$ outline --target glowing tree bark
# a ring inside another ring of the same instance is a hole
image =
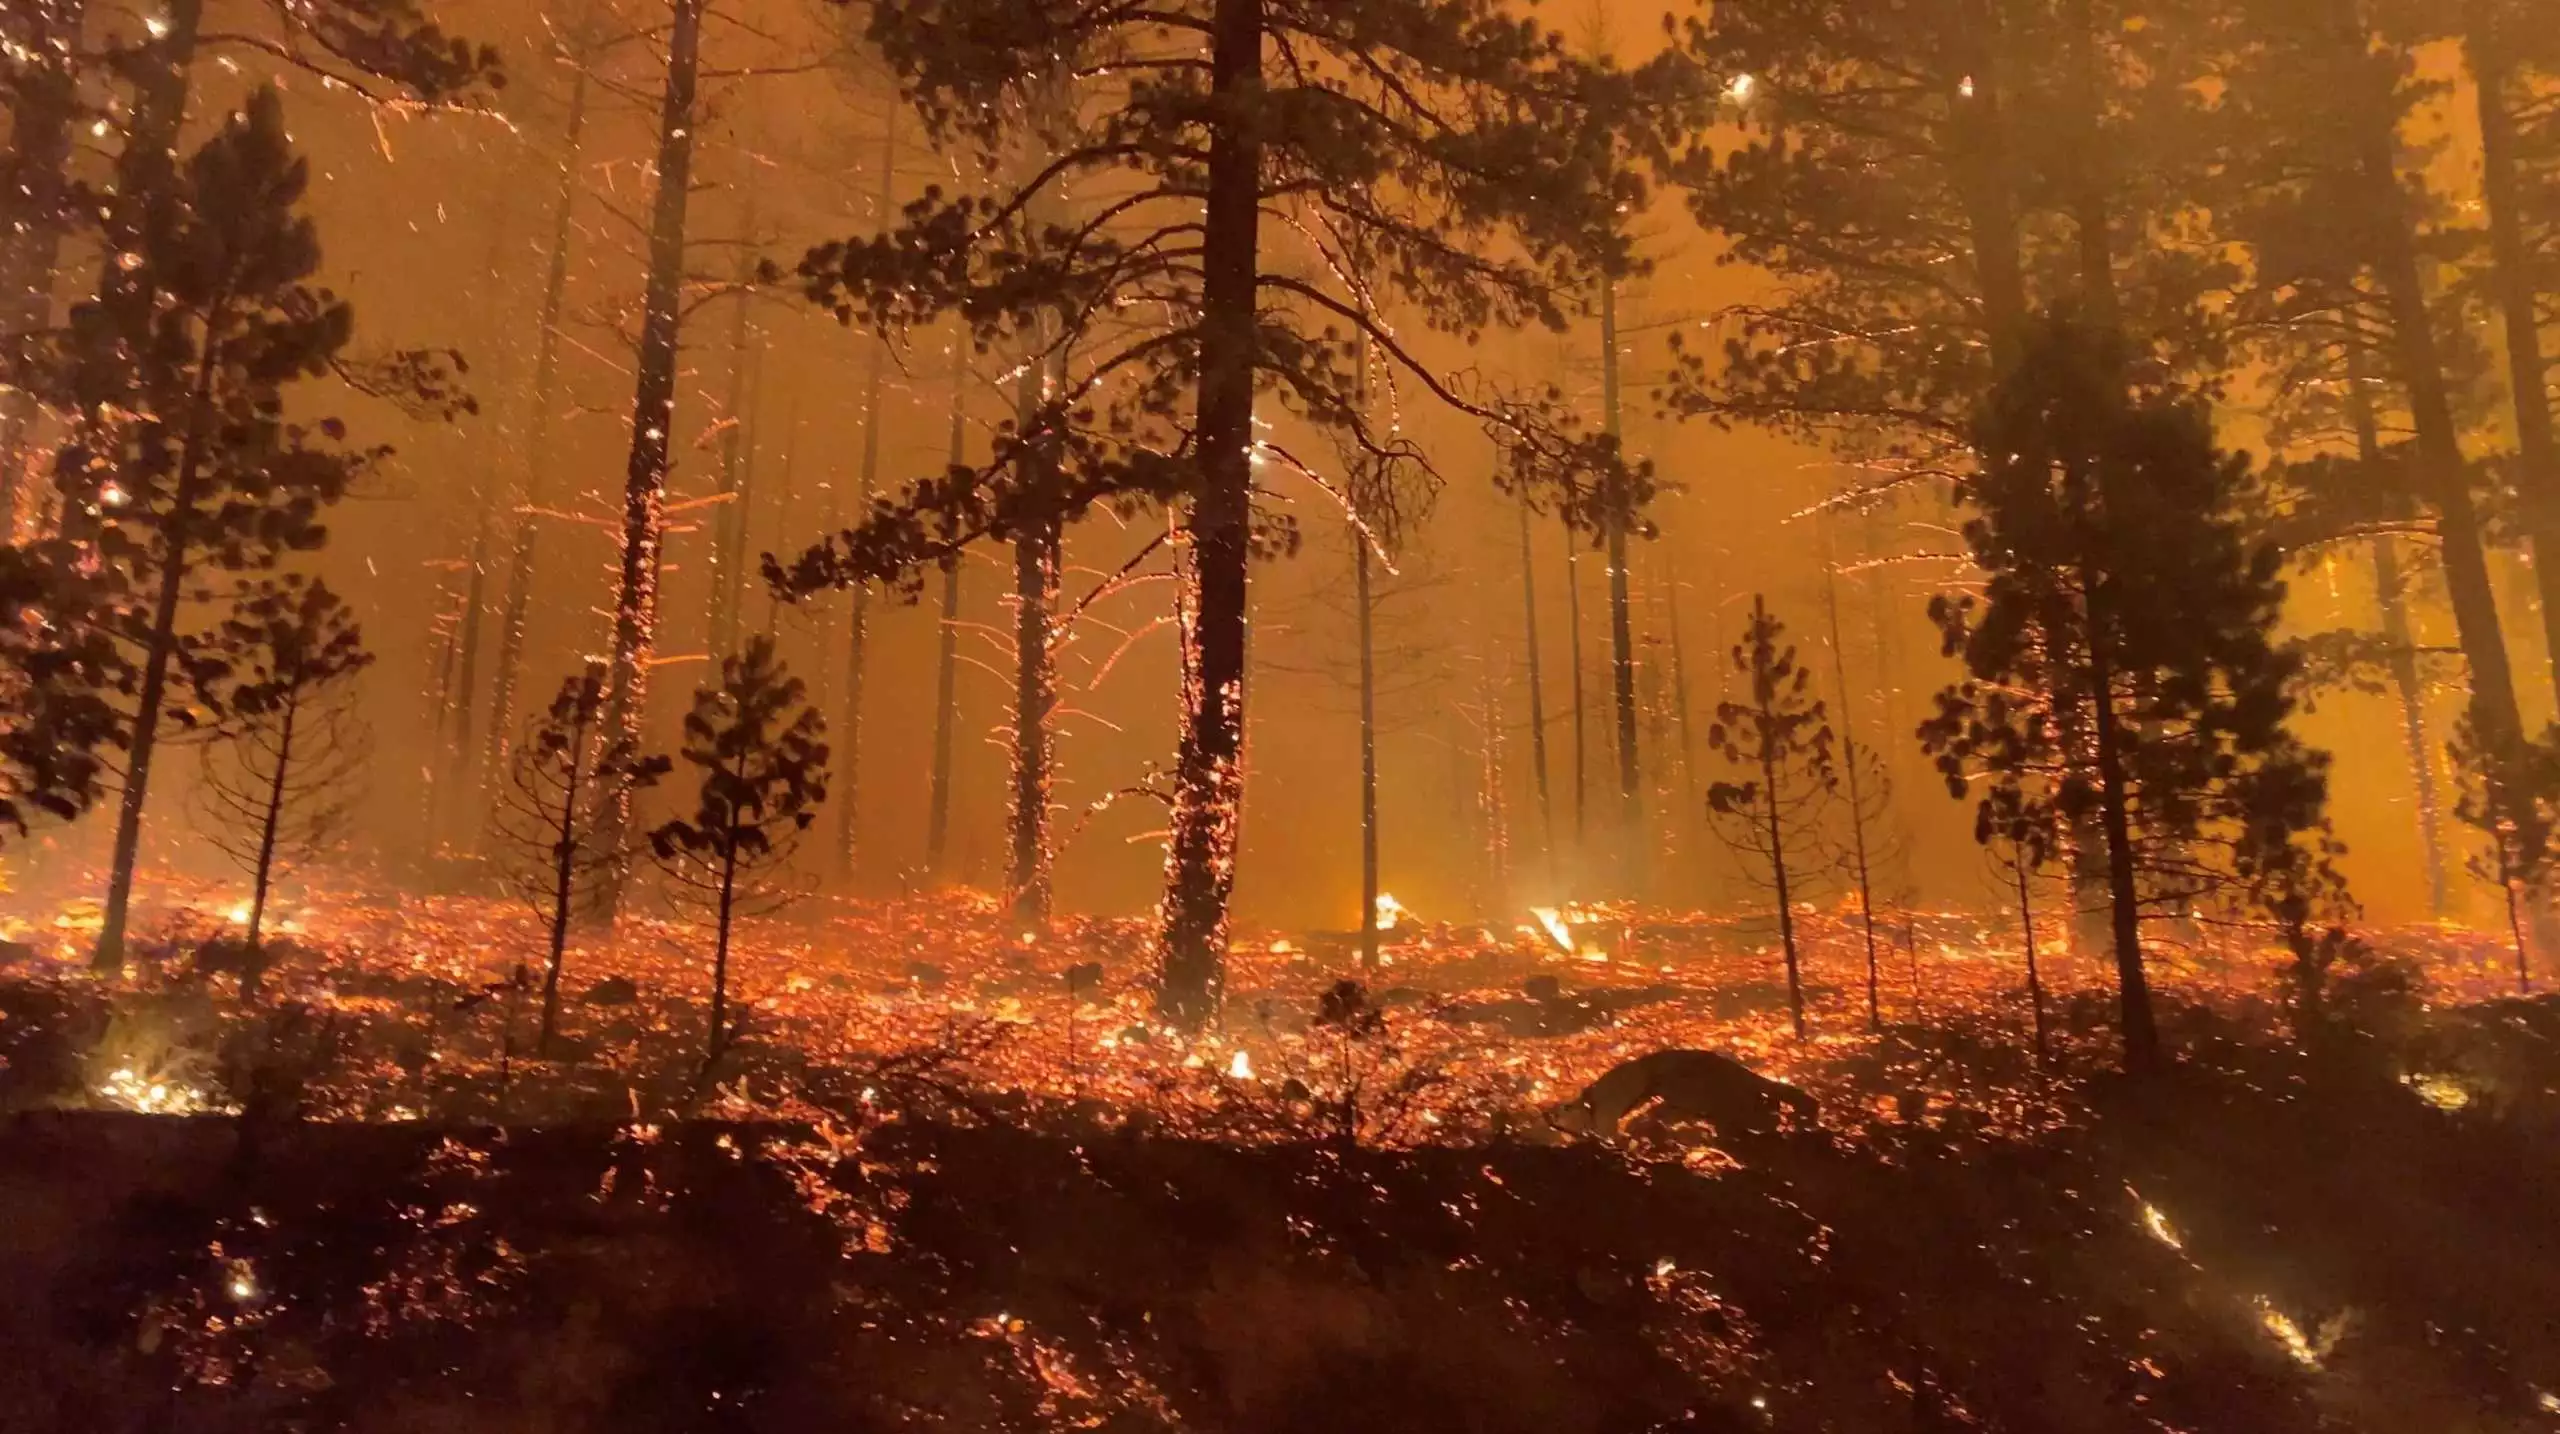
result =
[[[1635,665],[1632,629],[1627,513],[1620,494],[1606,494],[1603,510],[1605,550],[1607,556],[1611,662],[1619,791],[1616,852],[1619,878],[1634,891],[1645,849],[1644,818],[1641,801]],[[1620,357],[1615,283],[1604,281],[1600,290],[1604,428],[1609,438],[1623,447],[1624,428],[1620,394]]]
[[[14,219],[0,234],[0,339],[12,341],[51,326],[57,269],[68,219],[69,173],[78,103],[76,60],[85,0],[25,0],[24,7],[0,19],[0,36],[25,58],[8,61],[10,142],[0,157],[0,196],[8,196]],[[0,542],[10,541],[29,463],[31,428],[37,413],[32,389],[0,366]]]
[[[608,670],[604,729],[613,740],[638,745],[657,618],[659,572],[665,538],[664,508],[671,464],[686,227],[694,139],[701,31],[707,0],[675,0],[659,126],[655,184],[630,446],[624,486],[620,560]],[[627,793],[611,815],[602,839],[606,850],[622,853],[629,828]],[[609,888],[604,908],[609,916],[619,903]]]
[[[1044,926],[1052,913],[1052,856],[1048,834],[1054,760],[1052,717],[1058,700],[1052,639],[1061,563],[1062,527],[1054,515],[1027,525],[1014,539],[1016,688],[1014,704],[1013,781],[1010,814],[1011,869],[1008,885],[1012,915],[1019,922]],[[1022,431],[1032,430],[1055,377],[1046,363],[1028,364],[1019,381],[1017,420]],[[1054,460],[1038,454],[1027,456],[1026,488],[1036,494],[1055,489],[1056,479]]]
[[[936,708],[929,795],[925,866],[929,876],[944,876],[949,833],[957,722],[957,657],[963,577],[961,556],[954,554],[943,564],[936,652]],[[965,396],[970,377],[966,337],[955,337],[949,444],[949,464],[957,469],[965,458]]]
[[[489,745],[484,771],[502,771],[514,722],[513,704],[523,662],[532,587],[536,574],[540,516],[551,490],[548,444],[553,409],[557,401],[560,336],[577,194],[577,174],[583,149],[590,83],[585,54],[570,54],[571,79],[561,165],[536,342],[536,353],[517,519],[510,542],[491,701]]]

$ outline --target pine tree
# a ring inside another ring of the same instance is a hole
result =
[[[253,884],[242,941],[241,1000],[254,1004],[268,962],[262,934],[276,872],[323,853],[345,830],[370,752],[370,741],[347,684],[373,661],[352,615],[333,591],[318,581],[290,578],[256,584],[240,593],[220,630],[219,645],[230,658],[224,740],[208,747],[199,798],[210,841],[238,864]]]
[[[7,224],[0,231],[0,339],[9,358],[0,359],[0,544],[14,541],[20,499],[29,471],[28,439],[36,413],[35,395],[25,378],[9,371],[27,356],[35,337],[52,326],[59,264],[64,238],[78,223],[70,169],[80,108],[80,52],[86,0],[20,0],[0,16],[0,95],[9,118],[7,147],[0,149],[0,195],[9,197]]]
[[[1347,328],[1366,330],[1392,368],[1467,411],[1529,425],[1492,396],[1467,393],[1375,318],[1380,306],[1331,294],[1279,259],[1277,240],[1333,232],[1350,248],[1382,256],[1381,290],[1414,303],[1432,327],[1467,334],[1495,324],[1562,323],[1565,304],[1630,261],[1610,225],[1619,204],[1641,202],[1641,186],[1614,166],[1618,125],[1647,85],[1567,58],[1562,43],[1483,0],[1406,0],[1319,8],[1262,0],[1185,0],[1132,14],[1042,0],[894,0],[871,7],[868,30],[939,141],[976,149],[994,173],[1040,107],[1029,102],[1061,64],[1136,48],[1146,65],[1099,65],[1077,99],[1081,120],[1031,178],[983,193],[927,194],[891,232],[813,252],[801,266],[816,299],[887,330],[913,329],[958,311],[985,347],[1020,353],[1033,326],[1063,316],[1048,345],[1077,357],[1039,423],[999,444],[988,462],[922,482],[778,576],[795,591],[912,576],[961,546],[1101,505],[1181,510],[1186,570],[1184,719],[1167,874],[1159,1001],[1169,1018],[1197,1025],[1218,1011],[1241,795],[1248,557],[1289,547],[1291,530],[1254,510],[1255,390],[1273,386],[1322,430],[1364,430],[1350,395]],[[1106,176],[1120,197],[1074,225],[1033,225],[1022,216],[1038,196]],[[1059,478],[1027,501],[1021,459],[1055,451]],[[1117,326],[1131,301],[1167,325],[1132,335]],[[1307,220],[1262,241],[1271,210]]]
[[[285,415],[292,386],[328,372],[353,331],[349,307],[308,283],[321,257],[314,227],[299,214],[308,168],[291,150],[276,92],[262,89],[189,159],[174,208],[161,212],[128,253],[124,282],[151,297],[147,309],[97,299],[72,313],[52,398],[82,419],[55,462],[66,532],[85,544],[124,596],[113,626],[129,657],[127,753],[105,919],[95,959],[101,970],[119,968],[154,750],[167,730],[194,725],[221,660],[202,634],[181,625],[188,604],[221,597],[238,578],[324,540],[320,514],[379,453],[347,449],[336,419],[297,423]]]
[[[733,921],[743,907],[773,899],[766,878],[790,860],[826,793],[828,755],[823,714],[807,703],[804,684],[783,667],[770,636],[758,636],[739,654],[724,660],[719,686],[697,690],[679,756],[700,775],[693,814],[669,820],[650,832],[651,848],[660,864],[683,891],[709,908],[714,926],[713,980],[704,1065],[708,1073],[737,1034],[728,1014]]]
[[[568,931],[574,916],[599,906],[606,883],[619,878],[620,852],[604,840],[615,812],[628,809],[632,799],[672,770],[669,758],[642,753],[630,738],[611,732],[606,723],[608,688],[604,663],[591,661],[581,674],[567,679],[515,748],[509,789],[500,795],[493,812],[494,831],[514,860],[510,875],[516,888],[546,919],[548,935],[538,1049],[547,1049],[557,1028]]]
[[[1807,1032],[1794,902],[1809,892],[1805,863],[1818,843],[1821,822],[1839,783],[1826,704],[1811,694],[1811,671],[1799,663],[1795,646],[1784,641],[1785,626],[1770,613],[1764,597],[1755,593],[1751,619],[1731,653],[1732,669],[1748,682],[1748,700],[1720,702],[1706,744],[1745,780],[1715,782],[1708,793],[1708,808],[1717,833],[1771,893],[1778,920],[1794,1034],[1801,1040]]]
[[[1959,485],[1967,545],[1984,578],[1980,595],[1932,600],[1948,654],[1962,657],[1967,679],[1944,690],[1920,734],[1956,797],[1977,800],[1976,838],[1987,845],[2020,830],[2099,830],[2104,841],[2126,1063],[2138,1071],[2158,1064],[2159,1044],[2139,929],[2145,908],[2182,909],[2230,893],[2273,915],[2286,895],[2302,895],[2321,864],[2299,839],[2320,829],[2327,760],[2288,732],[2298,660],[2270,641],[2284,592],[2277,549],[2246,536],[2257,483],[2243,458],[2217,452],[2203,408],[2173,393],[2134,390],[2120,339],[2064,321],[2048,321],[1981,417],[1974,441],[1982,465]],[[2066,750],[2065,736],[2083,733],[2087,751]]]
[[[0,837],[26,834],[38,820],[70,821],[85,813],[105,791],[111,757],[126,732],[112,698],[124,657],[107,623],[111,593],[71,543],[51,540],[27,545],[0,544],[0,662]]]

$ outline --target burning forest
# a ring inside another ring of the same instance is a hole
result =
[[[2560,51],[2524,0],[1568,0],[0,0],[0,1404],[8,1430],[1415,1430],[2544,1431],[2560,1427],[2560,719],[2559,319]]]

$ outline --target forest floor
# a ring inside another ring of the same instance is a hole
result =
[[[2173,1071],[2148,1082],[2116,1078],[2099,963],[2046,953],[2048,1060],[2035,1060],[2019,949],[1967,916],[1898,921],[1879,953],[1878,1030],[1868,1030],[1864,932],[1830,914],[1812,921],[1810,1038],[1792,1037],[1777,960],[1754,927],[1621,909],[1531,915],[1515,931],[1402,925],[1366,983],[1384,1026],[1356,1037],[1309,1019],[1350,958],[1340,935],[1259,938],[1241,950],[1222,1035],[1181,1041],[1144,1020],[1144,932],[1132,922],[1069,921],[1033,940],[970,898],[829,908],[749,930],[735,975],[751,1022],[707,1073],[699,938],[645,919],[573,954],[558,1038],[534,1050],[539,992],[511,981],[526,923],[495,902],[389,899],[302,902],[264,1001],[244,1011],[225,971],[230,913],[170,904],[136,973],[102,980],[80,970],[88,912],[19,913],[0,982],[0,1425],[32,1431],[1262,1430],[1665,1430],[2560,1430],[2560,1005],[2523,996],[2492,945],[2439,929],[2376,934],[2377,955],[2315,1023],[2280,1003],[2273,958],[2243,946],[2162,948]],[[1612,1138],[1561,1138],[1539,1115],[1629,1055],[1675,1046],[1725,1051],[1818,1096],[1820,1125],[1761,1137],[1642,1123]]]

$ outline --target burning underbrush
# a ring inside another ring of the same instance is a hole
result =
[[[750,1022],[706,1070],[707,965],[689,929],[642,918],[571,952],[563,1028],[542,1051],[518,960],[539,938],[511,909],[470,899],[313,900],[299,908],[256,1010],[237,1004],[226,911],[173,906],[133,977],[86,975],[81,910],[23,919],[0,977],[0,1094],[0,1283],[34,1294],[0,1308],[0,1402],[39,1429],[1084,1429],[1616,1431],[1653,1429],[2550,1430],[2560,1409],[2560,1154],[2554,1008],[2498,995],[2508,960],[2454,931],[2380,933],[2311,1014],[2288,1002],[2281,957],[2238,941],[2161,950],[2176,1073],[2151,1083],[2117,1081],[2103,967],[2047,951],[2042,1060],[2018,951],[1993,926],[1949,913],[1895,923],[1869,1031],[1864,940],[1829,914],[1807,914],[1812,1038],[1796,1042],[1766,932],[1691,916],[1603,909],[1531,914],[1501,930],[1399,921],[1377,969],[1355,970],[1347,937],[1302,933],[1241,943],[1221,1032],[1183,1039],[1150,1020],[1140,924],[1076,919],[1033,937],[972,897],[807,911],[748,929],[733,974]],[[1628,1113],[1566,1135],[1550,1114],[1629,1059],[1670,1048],[1722,1052],[1817,1099],[1818,1118],[1715,1131]]]

